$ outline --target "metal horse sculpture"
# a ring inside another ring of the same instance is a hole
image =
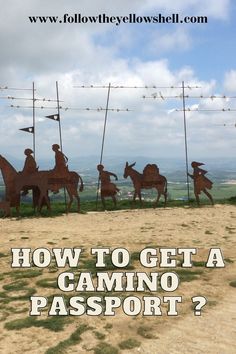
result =
[[[0,155],[0,168],[2,172],[3,178],[6,188],[6,194],[5,199],[10,202],[11,207],[16,207],[17,213],[19,213],[20,201],[20,192],[26,187],[29,189],[35,189],[39,191],[38,199],[37,203],[38,211],[40,211],[44,200],[49,210],[51,209],[50,205],[50,201],[48,195],[48,191],[53,189],[54,186],[57,185],[58,189],[65,187],[68,193],[69,197],[69,201],[67,206],[67,210],[69,211],[74,198],[75,197],[77,199],[78,211],[80,211],[80,200],[77,189],[80,180],[80,191],[84,190],[83,189],[83,182],[81,177],[75,172],[69,172],[65,178],[59,178],[56,176],[54,171],[39,171],[27,176],[21,173],[18,173],[14,168],[4,157]]]
[[[142,204],[141,189],[145,189],[156,188],[158,194],[157,195],[157,199],[154,205],[155,206],[157,206],[159,200],[162,194],[164,196],[164,200],[165,204],[164,204],[166,207],[167,197],[167,178],[159,174],[154,178],[151,181],[146,179],[145,175],[140,173],[134,169],[132,168],[134,167],[136,163],[129,165],[127,161],[125,166],[124,173],[124,178],[130,177],[133,183],[134,187],[133,203],[136,199],[136,196],[140,197],[139,198],[140,203]],[[145,169],[151,165],[147,165],[144,170],[145,172]]]
[[[3,212],[3,216],[6,217],[11,216],[10,202],[6,201],[0,201],[0,210],[4,211]]]
[[[4,157],[0,155],[0,169],[2,173],[3,180],[6,188],[5,191],[5,200],[9,202],[10,202],[10,207],[15,207],[17,212],[17,215],[19,215],[20,199],[20,192],[17,193],[15,189],[15,177],[17,176],[17,172],[14,168]]]

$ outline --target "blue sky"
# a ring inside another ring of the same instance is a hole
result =
[[[169,0],[136,0],[129,2],[123,0],[110,2],[106,0],[92,1],[76,0],[64,1],[40,1],[0,0],[1,9],[0,20],[0,42],[1,46],[0,69],[0,86],[29,87],[35,82],[38,97],[55,98],[55,80],[59,81],[60,95],[66,107],[92,108],[105,107],[106,91],[73,89],[74,85],[98,84],[131,85],[154,85],[167,86],[178,85],[184,80],[186,84],[202,86],[196,91],[200,95],[236,95],[235,34],[235,2],[228,0],[178,0],[174,2]],[[104,155],[142,155],[156,157],[184,157],[183,113],[173,111],[181,106],[181,100],[143,100],[142,95],[159,94],[159,90],[142,90],[112,90],[111,95],[110,108],[129,108],[133,112],[123,113],[109,113]],[[236,146],[236,129],[231,125],[235,123],[235,113],[203,112],[189,112],[187,118],[190,159],[204,159],[204,157],[233,156]],[[27,16],[38,15],[59,15],[81,13],[88,16],[104,13],[115,16],[133,13],[153,16],[159,13],[166,15],[177,13],[184,16],[208,16],[208,24],[163,25],[147,24],[96,25],[92,24],[30,24]],[[75,156],[97,155],[100,149],[104,114],[96,111],[92,112],[70,110],[61,112],[63,133],[64,149],[67,156]],[[13,155],[19,159],[24,159],[23,152],[25,148],[31,146],[31,134],[19,132],[20,128],[30,126],[32,122],[31,110],[9,108],[10,103],[23,105],[23,101],[15,102],[0,99],[0,127],[2,134],[0,141],[0,150],[2,155]],[[37,145],[37,154],[40,158],[51,157],[51,145],[58,142],[58,132],[56,123],[45,120],[44,115],[53,113],[53,110],[36,110]],[[191,108],[219,109],[227,107],[236,109],[235,98],[230,101],[205,99],[190,101]],[[162,90],[162,95],[179,95],[181,90]],[[18,92],[8,92],[0,91],[1,95],[19,96]],[[29,93],[21,93],[28,97]]]

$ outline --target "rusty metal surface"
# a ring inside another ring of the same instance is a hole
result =
[[[191,165],[193,169],[193,174],[189,174],[189,175],[193,180],[194,188],[194,192],[198,206],[200,202],[199,196],[202,192],[208,197],[212,204],[213,205],[214,204],[213,199],[211,195],[207,190],[212,188],[213,184],[214,183],[205,176],[205,175],[209,172],[199,167],[205,164],[204,163],[193,161]]]
[[[62,175],[66,175],[68,172],[68,167],[67,165],[68,159],[62,151],[60,151],[60,146],[57,144],[53,144],[52,147],[52,149],[55,153],[55,166],[53,170],[56,173],[54,174]]]
[[[141,204],[142,203],[141,189],[146,189],[155,188],[157,191],[157,198],[155,203],[155,207],[157,205],[161,195],[163,195],[165,204],[166,206],[167,198],[167,180],[165,176],[160,175],[158,166],[155,164],[147,164],[144,169],[142,174],[134,169],[135,163],[129,165],[127,161],[124,170],[124,178],[130,177],[133,183],[134,189],[133,202],[135,202],[137,195]]]
[[[101,164],[100,164],[96,166],[99,173],[99,178],[101,185],[101,198],[104,209],[105,207],[105,198],[107,197],[111,197],[113,201],[115,206],[117,205],[116,195],[119,191],[119,190],[116,185],[112,182],[111,181],[111,177],[114,177],[116,181],[118,179],[117,175],[111,172],[107,171],[104,170],[104,166]]]
[[[0,201],[0,210],[4,211],[3,212],[3,217],[11,216],[11,212],[10,203],[9,201]]]
[[[58,191],[62,188],[65,188],[69,196],[69,201],[67,205],[67,210],[69,211],[75,197],[76,198],[78,211],[80,211],[80,200],[77,188],[80,183],[79,191],[83,191],[83,181],[80,175],[73,171],[69,171],[66,163],[68,160],[65,156],[59,149],[59,145],[55,144],[53,146],[53,151],[55,151],[55,165],[54,169],[47,171],[39,171],[36,162],[32,156],[33,152],[31,149],[27,148],[25,151],[26,158],[22,172],[17,172],[13,166],[2,156],[0,154],[0,167],[6,189],[5,190],[5,201],[9,202],[11,207],[15,207],[18,214],[19,212],[21,193],[26,196],[28,190],[32,190],[33,198],[33,205],[39,212],[45,204],[50,211],[51,208],[49,195],[49,191]]]

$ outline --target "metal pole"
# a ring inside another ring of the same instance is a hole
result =
[[[35,94],[34,81],[32,86],[33,94],[33,154],[35,160],[36,158],[35,143]]]
[[[56,85],[57,101],[57,108],[59,119],[59,131],[60,143],[61,151],[63,152],[62,138],[61,127],[60,113],[59,98],[59,94],[58,83],[56,80]]]
[[[59,121],[59,132],[60,142],[61,152],[63,152],[62,138],[61,125],[60,113],[59,98],[59,94],[58,83],[56,80],[56,86],[57,102],[57,108],[59,120],[58,123]],[[64,199],[66,212],[67,214],[67,204],[66,191],[64,186]]]
[[[183,108],[184,126],[185,144],[185,154],[186,172],[186,179],[187,185],[188,201],[188,203],[190,199],[189,182],[189,177],[188,172],[189,174],[188,167],[188,151],[187,138],[187,134],[186,117],[185,94],[185,90],[184,81],[182,81],[182,90]]]
[[[102,142],[101,151],[100,160],[100,164],[102,164],[103,155],[105,139],[106,129],[107,120],[108,112],[109,102],[110,94],[111,84],[110,82],[108,86],[107,99],[105,113],[104,124],[103,131]],[[96,205],[96,209],[97,211],[98,203],[98,194],[100,182],[99,177],[98,175],[97,190]]]

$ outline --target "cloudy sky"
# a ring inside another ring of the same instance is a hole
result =
[[[181,89],[157,88],[162,87],[180,86],[183,79],[187,86],[199,86],[200,88],[190,90],[186,88],[186,95],[198,97],[186,100],[186,107],[207,111],[186,112],[189,152],[190,159],[204,159],[204,157],[222,157],[235,155],[236,143],[235,112],[213,111],[224,109],[236,109],[236,99],[223,99],[199,98],[201,96],[236,96],[236,66],[235,61],[236,5],[233,0],[137,0],[130,1],[86,0],[23,0],[0,0],[0,41],[1,45],[0,66],[0,87],[31,88],[34,80],[37,98],[56,99],[55,82],[58,80],[61,105],[69,109],[61,112],[61,119],[64,151],[68,157],[99,155],[103,128],[104,112],[76,110],[70,108],[93,108],[106,107],[107,89],[75,89],[76,85],[94,85],[157,86],[151,89],[111,89],[109,107],[120,110],[129,108],[130,112],[109,112],[108,117],[104,156],[119,155],[163,157],[184,157],[184,145],[183,112],[175,111],[182,108],[182,98],[162,100],[160,96],[181,96]],[[32,98],[32,91],[0,90],[0,127],[1,131],[0,154],[7,156],[12,155],[19,159],[24,158],[23,152],[25,148],[32,146],[32,135],[18,130],[32,125],[32,110],[28,108],[11,108],[10,105],[30,106],[32,101],[4,99],[7,96]],[[126,16],[133,12],[137,16],[156,16],[160,13],[166,17],[176,12],[181,16],[208,16],[208,24],[134,24],[122,23],[118,26],[114,24],[30,23],[29,16],[58,16],[62,18],[66,13],[72,16],[79,13],[84,16],[96,16],[104,13],[108,16]],[[36,109],[36,154],[40,158],[53,156],[51,145],[59,142],[57,123],[43,117],[57,111],[52,108]],[[36,106],[54,107],[56,103],[36,102]]]

